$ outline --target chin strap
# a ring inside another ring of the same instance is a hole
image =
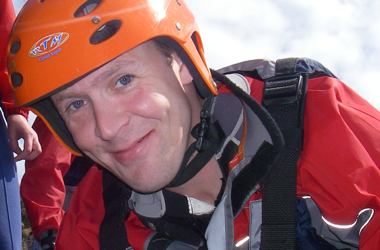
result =
[[[211,111],[215,98],[214,94],[210,94],[206,99],[205,103],[202,109],[200,116],[200,123],[198,124],[192,129],[191,134],[196,139],[196,142],[192,143],[185,153],[185,155],[180,167],[180,169],[176,176],[167,187],[176,187],[181,185],[185,183],[195,176],[210,160],[213,157],[220,146],[221,142],[224,137],[224,133],[222,129],[217,121],[213,123],[211,121]],[[195,157],[189,162],[190,159],[195,152],[198,151]]]

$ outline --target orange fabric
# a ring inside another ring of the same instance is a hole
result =
[[[72,158],[71,153],[64,148],[54,137],[41,119],[37,117],[33,125],[33,127],[37,133],[42,147],[42,152],[37,158],[32,161],[26,161],[25,166],[26,170],[21,182],[21,196],[25,205],[28,218],[35,238],[38,239],[38,235],[46,230],[53,229],[57,231],[65,213],[62,209],[65,197],[65,186],[63,181],[63,177],[69,168]]]
[[[1,11],[0,20],[0,73],[0,92],[2,97],[2,101],[5,109],[5,116],[12,114],[21,114],[27,118],[28,118],[28,110],[14,107],[14,103],[9,84],[8,77],[8,73],[6,65],[7,45],[8,41],[9,33],[12,27],[13,22],[15,18],[15,14],[13,6],[12,1],[6,0],[0,0],[0,7]]]

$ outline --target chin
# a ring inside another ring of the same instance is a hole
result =
[[[133,190],[139,193],[146,194],[153,193],[165,188],[168,184],[168,183],[164,185],[156,185],[132,184],[131,187]]]

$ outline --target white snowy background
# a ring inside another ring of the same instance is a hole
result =
[[[201,33],[209,68],[217,69],[241,61],[260,58],[273,59],[288,57],[309,57],[322,63],[343,81],[380,110],[380,69],[380,14],[380,1],[366,0],[322,0],[316,1],[296,0],[188,0],[186,2],[192,10],[197,20]],[[16,13],[20,10],[25,0],[13,0]],[[19,180],[24,172],[23,162],[18,162]]]

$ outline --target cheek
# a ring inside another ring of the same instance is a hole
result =
[[[128,113],[136,115],[141,117],[161,120],[165,118],[171,109],[172,105],[171,101],[164,95],[160,93],[154,92],[148,93],[141,93],[141,95],[136,95],[125,104],[128,108],[126,110]]]
[[[146,103],[146,110],[151,113],[152,117],[156,118],[167,124],[171,132],[176,133],[180,133],[182,138],[185,129],[186,131],[188,126],[191,122],[190,113],[190,108],[188,104],[187,99],[174,98],[171,96],[167,96],[160,94],[153,94],[154,98],[151,99],[151,103]]]
[[[151,93],[150,103],[146,102],[145,104],[144,102],[144,108],[147,110],[157,109],[156,110],[152,112],[155,112],[160,111],[166,114],[170,109],[170,108],[172,105],[169,99],[165,96],[161,94],[157,93],[153,93],[152,95]]]
[[[86,150],[91,145],[93,145],[93,131],[94,131],[93,127],[93,123],[90,117],[86,116],[80,116],[82,117],[78,117],[75,119],[71,119],[65,123],[68,129],[71,134],[76,145],[82,150]]]

